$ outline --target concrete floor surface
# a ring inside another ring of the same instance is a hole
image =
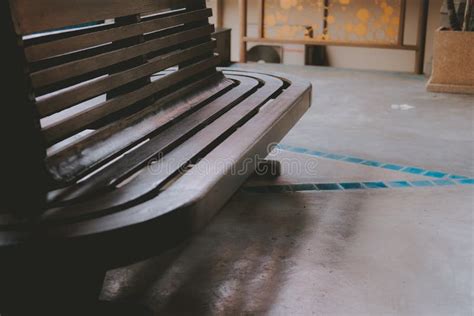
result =
[[[161,256],[109,273],[102,295],[104,299],[136,302],[146,305],[158,315],[474,315],[473,186],[454,181],[453,185],[441,186],[325,191],[315,189],[303,192],[262,193],[242,191],[236,194],[218,216],[200,233],[183,245]],[[288,145],[405,166],[415,166],[473,178],[474,128],[473,124],[474,100],[473,96],[432,94],[424,91],[424,77],[406,74],[274,65],[238,65],[243,67],[296,74],[311,80],[315,90],[313,107],[282,143]],[[272,186],[286,184],[380,181],[432,181],[431,177],[281,150],[276,153],[274,159],[294,162],[295,168],[284,168],[282,176],[277,179],[251,178],[246,186]],[[312,173],[302,166],[313,165]]]

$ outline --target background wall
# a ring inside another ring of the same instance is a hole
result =
[[[328,51],[329,61],[331,66],[346,68],[366,69],[396,71],[413,72],[414,68],[415,53],[412,51],[342,47],[328,47]],[[223,0],[223,21],[224,27],[232,28],[232,60],[237,62],[239,58],[239,49],[240,45],[238,0]],[[440,25],[440,9],[444,0],[430,0],[430,5],[426,46],[425,61],[425,74],[431,73],[432,48],[432,44],[434,32]],[[416,44],[416,40],[418,21],[418,9],[421,0],[409,0],[407,3],[407,13],[405,31],[405,44]],[[304,64],[304,46],[300,45],[283,45],[284,49],[284,63],[289,64]],[[248,17],[249,25],[248,31],[250,36],[256,35],[257,26],[256,1],[248,0],[249,13]],[[216,0],[209,0],[210,4]]]

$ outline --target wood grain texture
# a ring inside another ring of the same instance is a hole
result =
[[[0,219],[0,268],[4,266],[4,258],[10,259],[8,251],[14,247],[33,251],[28,264],[37,265],[36,258],[45,257],[52,262],[59,262],[66,257],[69,264],[62,268],[69,272],[70,262],[75,267],[99,267],[101,271],[149,257],[150,252],[169,248],[202,227],[224,204],[253,171],[247,164],[265,156],[269,143],[279,141],[310,106],[311,85],[296,79],[285,79],[280,76],[231,71],[225,76],[215,68],[220,59],[213,52],[214,44],[211,40],[212,26],[208,25],[204,0],[70,0],[7,0],[5,14],[11,18],[9,36],[10,60],[16,60],[7,76],[15,75],[15,83],[25,88],[13,100],[21,100],[6,112],[26,111],[24,121],[14,120],[7,126],[20,129],[16,122],[31,122],[31,114],[37,129],[28,137],[5,137],[29,150],[39,137],[43,155],[26,166],[47,174],[48,179],[37,182],[43,186],[36,191],[44,199],[46,189],[48,198],[32,222],[2,211]],[[46,35],[30,35],[35,32],[107,19],[116,19],[113,24]],[[18,162],[13,159],[6,166],[12,175],[18,171],[12,166],[20,166],[34,156],[24,155]],[[153,169],[153,160],[162,163],[161,169]],[[14,184],[29,184],[27,176]],[[33,203],[32,194],[26,194],[24,200]],[[23,34],[30,34],[24,47],[22,39]],[[15,187],[16,193],[24,193],[20,187]],[[82,102],[96,100],[85,107]],[[57,278],[54,268],[48,272]],[[40,116],[43,126],[39,131]],[[25,297],[17,295],[19,302]]]
[[[273,76],[232,71],[226,77],[215,68],[220,59],[213,53],[214,45],[204,0],[9,0],[0,5],[0,16],[6,15],[7,45],[3,68],[15,87],[4,96],[15,102],[5,108],[1,133],[10,152],[2,160],[9,187],[0,210],[0,306],[7,302],[13,314],[68,314],[72,306],[95,306],[106,270],[148,258],[181,242],[206,223],[224,204],[254,170],[248,163],[257,160],[256,155],[264,156],[269,143],[280,139],[295,123],[310,104],[310,85]],[[112,18],[113,23],[45,34],[31,33]],[[8,205],[16,208],[5,207],[5,200],[16,202]],[[23,217],[15,209],[21,209]]]
[[[199,166],[186,173],[170,187],[157,196],[129,208],[125,211],[105,213],[97,217],[84,217],[83,221],[54,221],[55,215],[51,214],[52,226],[46,226],[51,235],[62,239],[64,235],[79,237],[101,232],[105,235],[120,234],[121,227],[125,228],[134,223],[137,230],[144,229],[145,223],[150,223],[159,218],[165,219],[168,215],[183,218],[179,215],[187,214],[194,225],[188,226],[191,222],[181,222],[181,225],[186,226],[190,233],[201,227],[227,200],[232,194],[251,173],[251,169],[246,173],[232,175],[224,172],[232,165],[220,164],[218,168],[213,169],[211,173],[202,173],[198,171],[205,166]],[[280,140],[304,113],[309,107],[311,100],[311,85],[296,78],[290,78],[288,87],[267,106],[258,112],[237,130],[213,149],[202,163],[207,164],[213,161],[217,162],[223,157],[236,164],[237,168],[248,158],[258,154],[262,157],[266,156],[268,144]],[[228,74],[261,78],[268,75],[250,73],[241,71],[232,71]],[[182,232],[178,223],[174,228]]]
[[[176,72],[132,92],[106,101],[92,108],[83,111],[69,118],[67,118],[43,129],[43,134],[47,144],[51,145],[71,136],[85,128],[89,125],[115,112],[119,111],[161,91],[186,79],[199,73],[216,66],[219,61],[218,56],[213,56]]]
[[[87,137],[72,143],[59,151],[51,153],[47,159],[47,164],[57,181],[74,180],[106,162],[137,144],[140,140],[153,133],[159,132],[179,119],[186,113],[192,110],[201,103],[218,94],[226,91],[235,83],[225,78],[219,72],[202,77],[187,85],[177,89],[172,93],[158,100],[153,104],[133,115],[108,125],[96,131]]]
[[[260,89],[249,95],[243,95],[243,100],[226,113],[195,134],[188,140],[157,161],[155,168],[149,166],[126,186],[101,195],[100,197],[62,209],[54,209],[46,215],[52,220],[66,219],[72,216],[95,216],[101,212],[118,208],[125,203],[147,195],[161,187],[166,179],[168,179],[194,157],[207,148],[214,141],[221,137],[226,137],[228,131],[232,131],[257,113],[258,109],[283,88],[284,84],[281,80],[270,76],[258,75],[252,77],[242,76],[235,76],[236,80],[242,81],[241,85],[212,103],[216,109],[221,108],[230,102],[237,96],[242,94],[241,90],[258,84],[256,79],[264,84]],[[116,173],[104,172],[103,176],[110,174],[104,178],[99,176],[98,180],[103,181],[107,179],[109,183],[114,184],[124,179],[124,176],[133,172],[129,165],[140,165],[139,161],[147,161],[157,154],[157,149],[170,141],[169,136],[176,137],[186,131],[191,125],[184,119],[169,131],[169,135],[161,134],[134,152],[122,158],[115,167],[110,168]],[[207,107],[202,109],[203,113],[194,115],[187,120],[198,122],[204,118],[211,119],[212,107]],[[199,184],[195,183],[188,186],[184,192],[199,189]],[[218,166],[222,165],[222,162],[226,161],[225,152],[221,152],[221,160],[215,160]],[[200,171],[206,170],[201,176],[210,172],[207,168]],[[213,166],[212,161],[205,161]],[[131,160],[134,164],[128,164]],[[271,108],[266,110],[272,112]],[[236,95],[230,98],[232,94]]]
[[[56,210],[45,214],[40,229],[49,240],[64,240],[73,238],[89,251],[108,249],[107,256],[99,256],[95,260],[106,263],[111,268],[139,259],[143,249],[116,247],[117,244],[144,244],[151,238],[164,241],[159,247],[168,247],[200,228],[210,219],[249,175],[249,173],[233,174],[226,173],[231,166],[220,164],[212,173],[200,174],[201,168],[193,168],[176,181],[173,185],[156,196],[152,195],[138,200],[119,212],[113,206],[110,210],[90,214],[84,213],[78,208],[79,213],[66,217]],[[247,162],[248,157],[265,156],[268,144],[279,140],[290,129],[306,110],[310,103],[310,85],[296,80],[290,80],[285,85],[285,89],[279,95],[273,94],[274,100],[243,123],[238,124],[239,128],[221,142],[215,144],[206,155],[206,163],[216,162],[223,157],[234,163],[236,167]],[[0,242],[2,246],[15,244],[27,238],[28,231],[19,232],[13,229],[6,233],[3,229],[0,233]],[[232,71],[228,75],[250,77],[265,83],[266,75]],[[136,183],[140,183],[139,178],[135,178]],[[172,226],[172,230],[165,229]],[[154,242],[153,247],[158,247]]]
[[[49,97],[43,98],[37,102],[38,111],[42,117],[50,115],[91,98],[95,97],[133,81],[153,74],[184,61],[212,52],[214,46],[214,42],[208,42],[203,44],[192,47],[154,58],[142,65],[92,81],[76,87],[71,88],[61,93],[55,94]]]
[[[57,214],[56,218],[63,218],[94,213],[119,207],[125,203],[129,203],[147,195],[159,188],[172,176],[199,154],[203,152],[217,140],[225,135],[227,130],[232,130],[239,121],[245,120],[247,115],[255,108],[265,102],[264,97],[255,103],[245,103],[245,99],[255,92],[258,83],[255,79],[243,78],[241,85],[214,100],[204,107],[154,137],[142,146],[129,153],[99,174],[95,175],[87,184],[79,187],[82,194],[96,192],[100,188],[109,186],[113,187],[144,166],[146,170],[130,183],[121,188],[109,190],[96,198],[88,198],[83,202],[67,207],[53,210],[47,214]],[[160,159],[154,171],[150,173],[151,167],[147,167],[146,163],[157,157]],[[255,98],[249,102],[256,102]]]
[[[38,88],[52,84],[59,81],[75,77],[131,59],[135,57],[148,54],[152,52],[172,46],[201,37],[208,35],[214,31],[213,26],[207,25],[177,33],[169,36],[162,37],[129,47],[127,47],[98,55],[70,62],[36,72],[31,74],[31,79],[35,88]]]
[[[162,17],[156,17],[143,22],[120,27],[109,28],[101,31],[96,31],[92,28],[90,32],[74,36],[74,35],[50,41],[36,45],[32,45],[25,48],[25,53],[29,62],[32,62],[51,57],[107,43],[124,39],[170,27],[176,26],[181,24],[194,22],[206,19],[213,14],[209,8],[204,10],[194,11],[183,13],[178,13],[174,15]]]
[[[72,1],[54,0],[8,0],[10,3],[16,30],[18,34],[27,34],[86,23],[146,12],[163,10],[168,9],[177,9],[186,7],[186,0],[136,0],[132,1],[124,0],[76,0]]]
[[[178,147],[182,147],[184,141],[194,137],[203,127],[207,128],[208,125],[215,124],[212,122],[225,112],[235,106],[254,93],[259,83],[247,77],[236,87],[219,96],[222,91],[216,91],[206,99],[204,106],[178,121],[174,124],[152,138],[148,142],[138,149],[127,154],[119,160],[112,166],[95,175],[88,183],[81,184],[75,192],[76,196],[94,192],[100,187],[113,186],[125,179],[151,159],[161,154],[165,154]],[[193,155],[181,154],[172,159],[175,163],[182,160],[187,161],[192,159]],[[195,145],[203,140],[194,138],[196,140],[187,143]],[[216,133],[213,137],[219,137],[220,133]],[[189,102],[196,102],[190,98]],[[198,104],[192,108],[201,106]]]

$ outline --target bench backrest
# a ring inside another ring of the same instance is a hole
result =
[[[3,97],[10,102],[3,107],[6,114],[2,118],[2,141],[10,155],[2,158],[6,176],[11,185],[7,196],[15,195],[12,202],[8,196],[3,203],[9,207],[23,204],[18,199],[18,192],[22,192],[29,197],[39,195],[25,204],[42,203],[46,191],[55,186],[65,185],[77,179],[114,156],[135,145],[139,138],[126,140],[120,144],[101,149],[101,142],[117,132],[129,126],[131,117],[151,106],[199,78],[215,73],[218,60],[214,54],[214,45],[211,35],[215,28],[207,22],[212,13],[203,0],[9,0],[1,2],[0,14],[5,52],[2,62],[5,78],[9,78],[9,86]],[[155,73],[166,70],[176,66],[178,70],[153,77]],[[83,159],[94,145],[97,149],[92,156]]]

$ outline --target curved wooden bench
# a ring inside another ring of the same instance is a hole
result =
[[[203,1],[179,0],[103,0],[99,1],[79,0],[72,2],[56,0],[11,0],[1,4],[2,28],[5,32],[6,57],[2,66],[11,84],[4,97],[13,103],[2,110],[2,143],[9,154],[2,155],[4,182],[10,184],[3,192],[0,212],[0,309],[22,313],[33,310],[63,313],[66,307],[85,306],[96,300],[106,271],[152,256],[177,244],[205,225],[254,171],[257,165],[268,153],[269,145],[278,142],[299,119],[310,105],[311,87],[308,83],[287,76],[247,72],[234,69],[218,70],[208,17],[212,14]],[[52,30],[97,21],[107,22],[66,30]]]

